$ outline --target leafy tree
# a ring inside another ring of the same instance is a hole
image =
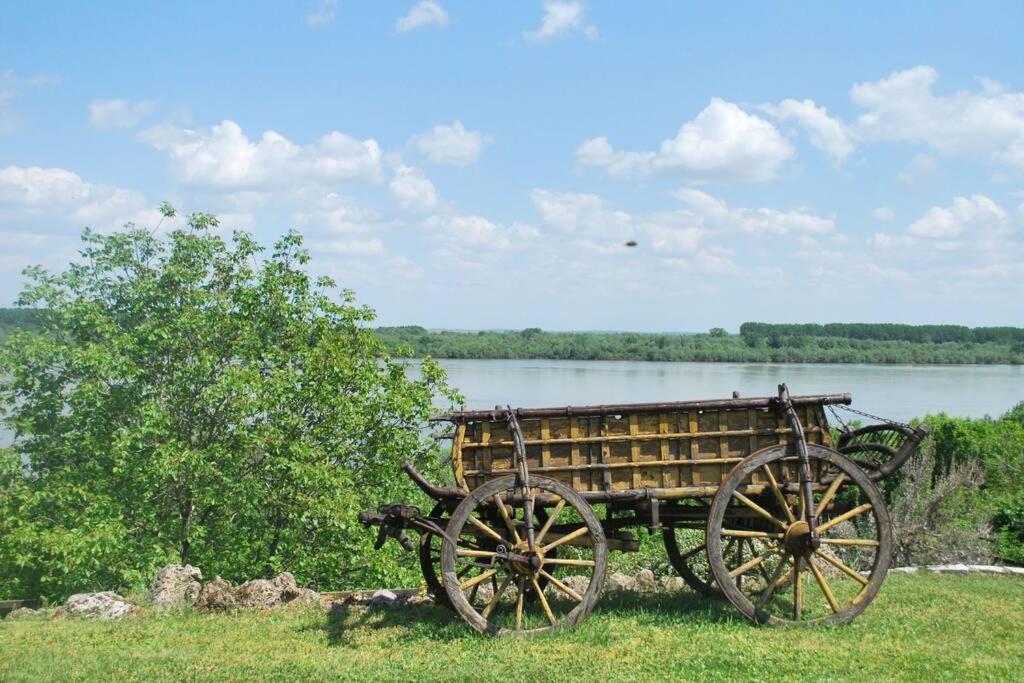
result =
[[[386,579],[394,563],[368,552],[371,537],[354,522],[358,510],[385,499],[411,493],[396,465],[409,458],[429,470],[437,466],[422,426],[434,399],[455,400],[436,364],[424,361],[418,381],[407,377],[404,365],[393,360],[366,326],[375,316],[346,290],[336,301],[334,282],[307,274],[308,255],[297,232],[283,235],[269,255],[245,232],[221,238],[215,217],[198,213],[164,239],[134,227],[107,236],[85,230],[80,260],[58,275],[32,267],[18,305],[43,310],[41,329],[15,332],[0,349],[0,393],[7,425],[16,432],[13,452],[0,461],[0,552],[9,557],[0,564],[0,584],[11,580],[23,594],[59,596],[81,589],[133,585],[165,561],[192,562],[208,573],[236,580],[286,570],[328,588]]]

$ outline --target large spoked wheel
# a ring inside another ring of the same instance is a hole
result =
[[[705,530],[686,527],[665,527],[663,531],[663,540],[669,562],[690,588],[704,595],[715,596],[720,594],[714,583],[706,550]]]
[[[433,596],[436,604],[447,607],[452,607],[441,580],[441,558],[443,537],[437,534],[423,532],[420,536],[418,552],[420,566],[427,591]],[[429,516],[434,519],[442,519],[446,513],[446,506],[442,503],[438,503],[431,511]],[[535,512],[538,524],[543,524],[548,519],[548,515],[543,508],[538,508]],[[542,588],[548,584],[548,579],[542,577],[539,582]],[[557,549],[551,549],[549,556],[553,558],[557,556]],[[467,538],[466,543],[475,545],[478,549],[482,549],[478,544]],[[532,591],[527,591],[527,600],[534,597]]]
[[[539,522],[536,511],[533,520],[527,519],[525,502],[516,498],[515,477],[509,476],[490,481],[476,489],[459,504],[448,523],[441,553],[442,580],[448,600],[457,613],[477,631],[494,635],[532,635],[563,627],[572,627],[588,615],[598,600],[604,581],[607,565],[607,545],[601,525],[592,508],[575,491],[558,481],[538,476],[531,477],[531,492],[535,499],[553,505],[545,522]],[[569,568],[575,576],[570,585],[557,578],[555,572]],[[527,530],[532,521],[535,541],[530,545]]]
[[[846,623],[862,612],[877,594],[891,562],[892,536],[890,520],[881,492],[862,469],[838,452],[822,446],[808,444],[812,478],[817,483],[813,494],[819,545],[812,545],[799,491],[799,462],[795,450],[782,446],[767,448],[740,462],[726,478],[713,501],[707,527],[708,554],[715,582],[736,609],[757,623],[779,625]],[[738,545],[747,549],[744,553],[726,551],[730,543],[733,549]]]

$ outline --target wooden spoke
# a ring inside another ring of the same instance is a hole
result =
[[[578,602],[582,601],[583,597],[571,588],[547,572],[540,568],[539,574],[549,580],[553,585],[564,593],[568,595]]]
[[[684,559],[688,559],[692,557],[701,552],[705,551],[705,545],[701,544],[696,547],[685,553],[680,556]]]
[[[542,552],[546,553],[550,551],[551,549],[585,535],[589,533],[589,530],[585,525],[568,534],[564,535],[547,545],[541,548]]]
[[[456,576],[460,579],[466,575],[470,571],[476,567],[472,564],[465,567],[457,572]]]
[[[762,517],[771,521],[784,529],[787,529],[787,524],[778,519],[762,507],[738,491],[733,491],[733,496],[739,500],[745,505]]]
[[[517,631],[522,629],[522,621],[524,604],[525,588],[525,577],[520,577],[517,581],[517,589],[518,593],[516,602],[515,613],[515,628]]]
[[[819,550],[815,550],[815,554],[838,569],[851,578],[866,586],[869,582],[868,578],[864,577],[858,572],[830,554],[823,553]]]
[[[840,523],[848,520],[859,515],[868,510],[872,509],[871,503],[865,503],[837,517],[831,519],[818,526],[816,530],[820,533],[823,533],[830,528]]]
[[[854,546],[864,546],[877,547],[881,544],[877,540],[865,539],[854,539],[832,538],[821,538],[820,542],[824,544]]]
[[[532,586],[543,610],[549,621],[552,625],[556,625],[556,620],[551,610],[546,598],[537,581],[536,576],[531,576],[530,578]]]
[[[798,556],[794,558],[792,577],[794,586],[793,609],[793,620],[799,622],[801,619],[802,610],[803,604],[803,594],[802,573],[801,568],[802,562],[802,558]]]
[[[838,613],[840,609],[835,597],[832,592],[820,570],[814,562],[812,557],[806,560],[810,570],[821,589],[833,612]]]
[[[560,499],[556,505],[547,521],[544,524],[536,536],[535,545],[540,546],[543,542],[545,536],[566,504],[564,499]]]
[[[767,551],[753,558],[729,572],[730,578],[735,578],[760,565],[773,555],[778,554],[778,549],[773,547]],[[754,552],[753,547],[750,552]]]
[[[748,538],[761,538],[782,539],[785,535],[781,533],[773,533],[757,531],[725,529],[722,529],[720,533],[723,536],[730,536]]]
[[[492,598],[481,613],[481,616],[487,620],[490,615],[497,606],[508,585],[512,581],[513,575],[509,573],[504,580],[494,592]]]
[[[495,557],[497,553],[490,551],[484,551],[459,548],[456,551],[457,556],[466,557],[489,558]]]
[[[591,560],[573,559],[565,558],[544,558],[543,563],[546,565],[550,564],[552,565],[575,566],[587,566],[592,567],[596,565],[596,561]]]
[[[828,505],[845,479],[845,474],[839,473],[835,478],[817,505],[815,513],[815,520],[819,517],[821,513]]]
[[[493,500],[496,505],[503,520],[511,534],[514,544],[519,544],[521,540],[516,529],[514,524],[510,518],[506,507],[498,494],[494,494]]]
[[[491,569],[461,583],[460,584],[460,589],[465,590],[473,587],[489,579],[498,573],[496,569]]]
[[[779,582],[785,573],[789,565],[789,557],[783,559],[775,570],[758,600],[755,606],[759,609],[763,608],[770,598],[776,589]]]
[[[508,541],[505,539],[490,527],[480,520],[471,515],[466,519],[477,528],[490,537],[502,544],[508,545]]]
[[[762,468],[770,484],[770,487],[777,501],[784,511],[788,521],[792,525],[796,520],[781,490],[778,486],[777,482],[769,466],[766,463]]]

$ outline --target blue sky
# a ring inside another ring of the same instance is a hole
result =
[[[14,300],[25,264],[60,268],[74,256],[81,227],[111,230],[127,221],[151,226],[159,203],[220,214],[225,229],[246,228],[266,243],[292,226],[305,233],[317,272],[329,274],[378,311],[380,323],[456,328],[698,330],[750,320],[933,322],[1021,326],[1024,309],[1024,6],[1020,3],[708,3],[353,1],[328,2],[94,3],[8,3],[0,12],[0,301]]]

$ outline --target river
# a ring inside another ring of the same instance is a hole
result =
[[[853,407],[881,416],[903,420],[940,412],[963,417],[999,416],[1024,399],[1024,366],[995,365],[903,366],[860,364],[785,364],[685,363],[626,361],[493,360],[449,359],[439,361],[448,373],[450,383],[463,393],[468,408],[491,408],[498,404],[529,407],[726,398],[736,389],[743,397],[776,395],[777,383],[786,382],[793,394],[852,393]]]

